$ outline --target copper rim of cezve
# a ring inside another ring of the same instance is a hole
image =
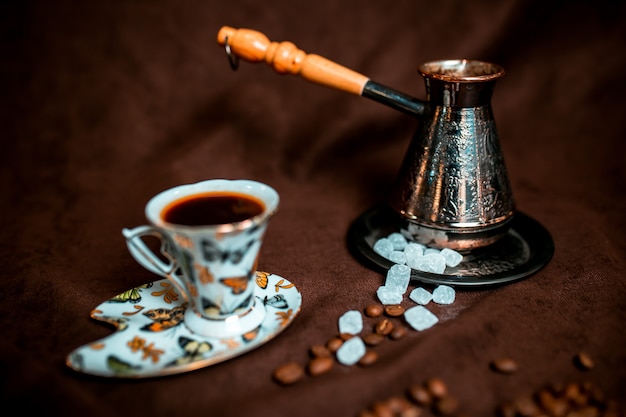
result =
[[[418,72],[423,76],[449,82],[476,82],[496,80],[505,74],[504,69],[499,65],[483,61],[467,59],[453,59],[449,60],[439,60],[427,62],[418,66]]]

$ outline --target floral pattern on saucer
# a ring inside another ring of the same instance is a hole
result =
[[[302,299],[300,293],[293,283],[277,275],[264,272],[256,272],[255,296],[258,304],[266,308],[266,316],[259,327],[247,333],[228,338],[212,338],[198,335],[190,331],[183,323],[183,315],[186,305],[183,298],[167,280],[163,279],[131,289],[110,299],[96,307],[91,313],[92,318],[114,325],[117,330],[111,335],[78,348],[67,356],[66,364],[75,371],[98,376],[124,378],[140,378],[162,376],[191,371],[218,363],[233,358],[264,344],[278,335],[293,321],[300,311]]]

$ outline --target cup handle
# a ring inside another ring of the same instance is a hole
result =
[[[136,227],[132,229],[123,228],[122,233],[125,238],[130,253],[139,264],[148,270],[156,274],[164,277],[174,284],[178,291],[187,298],[189,298],[181,277],[176,272],[178,266],[174,256],[170,253],[169,248],[171,245],[168,238],[158,229],[152,226],[145,225]],[[145,243],[142,238],[145,236],[152,236],[158,238],[161,242],[160,252],[170,262],[165,262],[156,255]]]

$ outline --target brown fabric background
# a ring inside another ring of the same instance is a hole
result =
[[[626,10],[621,2],[531,1],[474,2],[405,0],[369,2],[327,0],[262,2],[246,0],[209,1],[8,1],[0,5],[1,107],[0,246],[1,278],[0,397],[3,408],[49,415],[93,415],[352,416],[375,401],[402,394],[409,384],[439,375],[459,401],[459,411],[468,416],[491,416],[498,405],[550,383],[591,380],[610,397],[626,405],[625,268],[626,156],[624,112],[626,53]],[[331,373],[284,388],[271,381],[273,369],[288,360],[306,363],[310,345],[322,343],[336,333],[338,317],[348,309],[362,309],[372,301],[384,277],[352,257],[346,242],[348,226],[362,212],[385,198],[418,121],[380,104],[276,73],[265,65],[243,64],[233,73],[215,36],[222,25],[258,29],[277,41],[290,40],[307,52],[320,54],[398,90],[423,98],[423,83],[415,67],[431,59],[470,57],[504,65],[508,73],[498,84],[492,103],[517,207],[543,224],[554,237],[556,251],[547,267],[525,280],[494,289],[459,292],[454,306],[439,309],[442,321],[432,329],[378,346],[379,362],[371,368],[336,366]],[[128,255],[120,229],[144,223],[143,206],[153,194],[175,185],[216,177],[257,179],[275,187],[281,195],[281,208],[269,227],[259,268],[292,280],[304,295],[302,313],[280,337],[242,357],[190,373],[165,378],[135,381],[102,379],[74,373],[65,367],[65,357],[72,349],[110,334],[112,329],[89,318],[89,312],[101,302],[125,290],[157,279]],[[511,356],[521,365],[518,373],[506,377],[488,370],[491,358]],[[597,365],[585,373],[571,365],[574,353],[588,351]]]

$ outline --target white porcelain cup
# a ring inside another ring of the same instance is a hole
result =
[[[178,186],[164,191],[151,198],[145,207],[145,214],[149,224],[122,230],[130,253],[145,269],[167,278],[187,300],[184,322],[191,331],[203,336],[224,338],[242,334],[255,329],[261,324],[265,316],[265,308],[254,296],[254,283],[259,253],[270,218],[276,213],[279,203],[279,194],[268,185],[250,180],[211,179],[193,184]],[[149,235],[161,239],[161,257],[148,247],[145,240]]]

